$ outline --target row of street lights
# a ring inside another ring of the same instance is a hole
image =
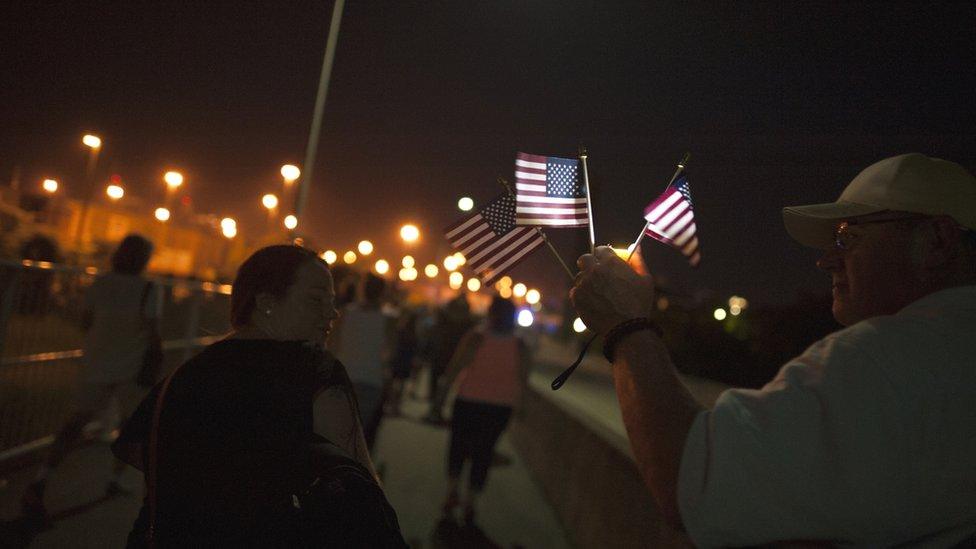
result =
[[[82,143],[90,149],[89,161],[86,175],[89,190],[86,194],[82,217],[82,221],[79,225],[79,239],[81,229],[88,215],[94,183],[93,178],[98,155],[104,142],[98,135],[87,134],[82,137]],[[163,173],[163,180],[167,187],[165,204],[154,211],[155,218],[160,221],[168,221],[171,216],[172,202],[176,192],[186,179],[179,171],[171,170]],[[283,182],[282,191],[286,198],[292,186],[301,176],[301,168],[292,164],[285,164],[279,169]],[[261,197],[261,203],[268,211],[268,223],[272,223],[279,205],[279,197],[271,192]],[[407,224],[402,227],[400,233],[403,240],[408,243],[415,242],[421,234],[415,225]],[[116,182],[112,182],[105,190],[107,196],[114,201],[121,199],[125,193],[124,188]],[[48,178],[42,181],[42,189],[49,194],[57,193],[60,186],[57,180]],[[474,206],[474,201],[469,197],[461,197],[457,204],[460,211],[470,211]],[[289,214],[282,220],[286,229],[293,230],[297,228],[298,220],[294,214]]]
[[[84,195],[84,202],[81,221],[78,226],[75,240],[80,240],[83,227],[88,217],[94,189],[94,174],[99,153],[104,143],[98,135],[86,134],[82,138],[82,144],[89,148],[89,158],[86,173],[86,183],[88,190]],[[185,181],[184,175],[178,171],[170,170],[163,173],[163,180],[167,189],[165,204],[156,208],[153,213],[158,221],[165,222],[171,219],[173,202],[177,191]],[[283,191],[286,196],[291,186],[301,175],[301,169],[292,164],[285,164],[279,169],[283,182]],[[111,183],[105,187],[105,194],[111,201],[118,201],[124,197],[125,191],[117,177],[113,177]],[[278,196],[270,193],[262,196],[262,205],[269,210],[269,223],[272,219],[279,203]],[[237,234],[236,221],[231,218],[224,218],[221,222],[221,230],[225,237],[234,238]],[[42,190],[52,196],[59,191],[61,186],[57,179],[45,178],[41,184]],[[297,228],[298,221],[296,215],[290,214],[283,219],[284,226],[290,230]]]

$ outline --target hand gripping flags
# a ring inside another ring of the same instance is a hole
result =
[[[686,175],[682,175],[656,199],[645,208],[645,215],[646,225],[644,230],[646,235],[669,245],[679,250],[688,260],[691,266],[697,266],[700,260],[700,255],[689,185]]]
[[[516,160],[515,174],[516,186],[516,225],[523,226],[583,227],[588,226],[588,209],[585,188],[580,179],[579,160],[535,155],[518,152]]]
[[[466,259],[466,263],[481,279],[484,284],[489,284],[506,272],[544,242],[542,235],[533,227],[516,227],[516,199],[507,193],[496,198],[479,211],[462,219],[445,230],[445,234],[452,247],[461,252]]]

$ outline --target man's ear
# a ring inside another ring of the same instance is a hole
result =
[[[960,239],[962,235],[954,220],[945,216],[935,217],[931,222],[926,224],[922,227],[925,250],[923,266],[929,269],[940,269],[953,260],[960,252]]]

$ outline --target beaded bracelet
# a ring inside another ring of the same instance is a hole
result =
[[[620,323],[607,332],[604,338],[603,353],[607,360],[612,363],[614,363],[616,347],[622,338],[634,332],[646,329],[648,329],[655,333],[658,337],[663,337],[663,330],[655,323],[648,318],[635,318]]]

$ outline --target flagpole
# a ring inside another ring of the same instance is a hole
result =
[[[579,157],[582,164],[587,205],[588,223],[590,242],[590,252],[591,254],[595,253],[595,233],[590,188],[588,177],[587,160],[588,155],[586,149],[583,145],[580,145],[579,152]]]
[[[548,247],[564,269],[571,281],[575,281],[575,277],[572,271],[552,244],[547,236],[539,226],[534,226],[536,231]],[[510,196],[515,197],[515,194],[511,188],[510,184],[504,179],[498,176],[497,181],[506,189]]]
[[[665,191],[674,182],[679,175],[686,167],[690,159],[690,152],[686,152],[682,160],[677,165],[676,170],[666,186]],[[628,263],[640,245],[646,233],[646,230],[650,223],[646,222],[628,254],[627,261]]]

